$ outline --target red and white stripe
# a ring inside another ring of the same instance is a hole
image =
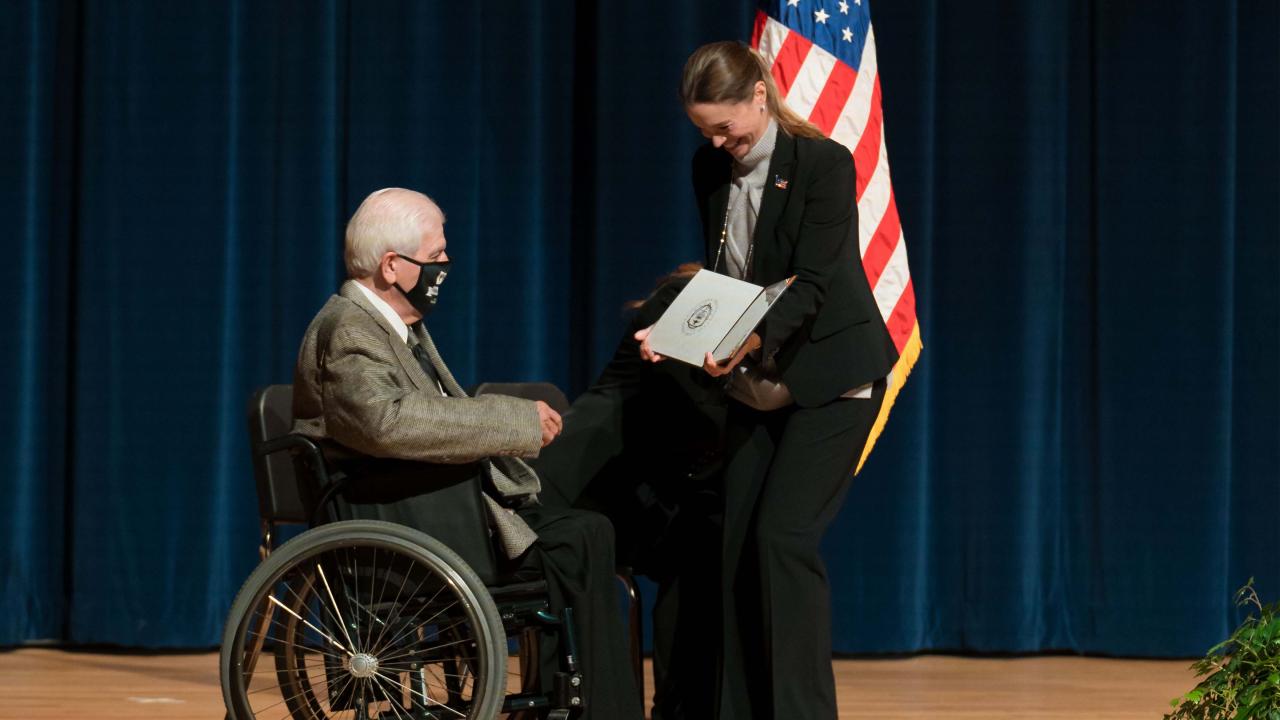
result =
[[[787,105],[851,151],[856,169],[856,198],[859,222],[858,237],[863,266],[876,301],[894,343],[901,352],[915,330],[917,322],[914,297],[903,234],[892,187],[884,131],[874,31],[868,30],[859,72],[762,12],[757,17],[753,43],[770,64],[771,73]]]

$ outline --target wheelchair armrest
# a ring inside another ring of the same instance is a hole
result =
[[[255,449],[255,454],[263,457],[287,450],[301,450],[307,457],[313,471],[322,486],[328,485],[329,480],[328,473],[322,451],[317,443],[311,439],[302,435],[291,433],[260,443]]]
[[[529,382],[499,383],[485,382],[466,389],[467,395],[478,396],[486,394],[500,394],[530,400],[541,400],[559,413],[564,414],[569,409],[570,404],[565,395],[558,387],[551,383],[545,382]]]
[[[296,433],[289,433],[257,444],[254,449],[255,456],[264,457],[287,451],[294,453],[295,464],[300,459],[304,462],[315,480],[315,486],[295,480],[298,496],[303,505],[308,524],[314,527],[319,522],[321,510],[336,497],[343,488],[347,478],[341,471],[331,473],[319,444],[310,438]],[[314,495],[317,489],[320,496]]]

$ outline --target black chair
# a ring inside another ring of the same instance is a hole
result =
[[[489,566],[479,575],[472,565],[485,565],[485,555],[469,550],[467,560],[441,539],[402,525],[372,520],[347,520],[318,524],[352,475],[352,469],[332,467],[314,441],[291,433],[292,387],[278,384],[256,392],[249,403],[249,427],[262,530],[260,553],[264,560],[245,583],[232,607],[221,647],[220,676],[229,718],[280,717],[281,704],[289,717],[315,720],[340,715],[427,718],[493,718],[499,712],[532,711],[554,719],[569,719],[581,706],[571,607],[552,614],[543,582],[496,585]],[[481,537],[492,558],[477,479],[441,484],[442,530],[467,544],[470,536]],[[562,633],[562,672],[556,673],[550,694],[538,694],[536,637],[546,631]],[[519,638],[520,667],[518,691],[508,680],[509,635]],[[277,550],[278,528],[288,523],[313,526]]]

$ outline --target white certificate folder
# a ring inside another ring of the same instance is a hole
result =
[[[794,277],[763,287],[703,269],[694,276],[655,324],[649,338],[650,347],[656,353],[702,367],[706,352],[711,352],[716,362],[722,362],[734,354],[789,285]]]

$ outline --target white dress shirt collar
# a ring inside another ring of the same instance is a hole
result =
[[[358,280],[354,283],[365,295],[376,309],[387,319],[391,326],[397,333],[401,340],[407,343],[409,328],[392,307],[369,288]]]

